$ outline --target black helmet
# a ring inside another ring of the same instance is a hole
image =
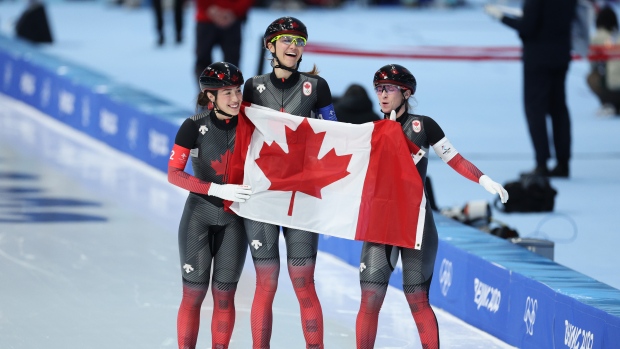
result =
[[[265,48],[267,48],[267,44],[275,37],[282,34],[290,34],[302,37],[307,40],[308,38],[307,28],[299,19],[292,17],[287,16],[279,18],[272,22],[267,28],[263,37],[263,43]]]
[[[233,86],[240,86],[245,82],[242,74],[238,67],[230,63],[224,62],[217,62],[209,65],[202,73],[199,79],[199,83],[201,91],[208,90],[216,90],[226,88]]]
[[[416,80],[412,73],[406,68],[400,65],[396,64],[389,64],[382,67],[376,72],[374,76],[373,81],[374,86],[381,84],[390,84],[399,86],[410,90],[413,96],[416,90]]]

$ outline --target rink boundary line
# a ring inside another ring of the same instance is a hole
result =
[[[412,51],[418,49],[421,52],[392,52],[366,51],[354,49],[339,48],[326,44],[313,44],[309,43],[305,48],[304,52],[317,54],[343,56],[349,56],[369,58],[392,58],[407,59],[450,60],[481,61],[517,61],[521,60],[521,52],[520,48],[512,47],[482,47],[478,48],[472,47],[465,47],[461,48],[453,47],[435,47],[431,49],[427,47],[411,48]]]
[[[480,47],[468,46],[427,46],[413,47],[409,48],[409,52],[399,52],[373,51],[361,50],[353,48],[341,48],[335,45],[318,43],[308,43],[304,50],[305,53],[312,53],[316,54],[354,57],[373,58],[387,58],[408,59],[431,60],[466,61],[521,61],[521,54],[522,50],[520,47],[510,46],[505,47],[499,46]],[[620,58],[620,52],[613,52],[607,53],[593,53],[588,56],[586,60],[604,61],[613,58]],[[577,54],[572,54],[572,60],[584,60],[584,57]]]

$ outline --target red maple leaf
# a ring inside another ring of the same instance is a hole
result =
[[[352,156],[351,154],[338,156],[333,148],[319,160],[318,155],[326,132],[315,133],[309,124],[308,119],[305,118],[295,131],[287,126],[285,130],[289,153],[284,152],[280,146],[274,141],[270,146],[265,142],[262,147],[256,162],[265,175],[272,182],[268,190],[292,191],[291,201],[289,206],[288,215],[291,216],[296,192],[302,192],[320,199],[322,188],[349,175],[347,168]]]
[[[219,160],[215,160],[211,161],[211,167],[216,171],[216,175],[224,176],[226,173],[227,168],[228,160],[232,154],[228,148],[227,151],[223,154],[221,156]]]

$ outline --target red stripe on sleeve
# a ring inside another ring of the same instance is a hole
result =
[[[450,166],[456,171],[463,176],[477,183],[479,182],[479,179],[483,174],[476,166],[466,159],[459,154],[457,154],[449,161],[446,163]]]
[[[168,181],[173,184],[187,190],[195,193],[208,195],[208,191],[211,183],[203,181],[185,172],[184,171],[186,165],[189,158],[190,150],[179,145],[175,144],[171,152],[168,167]]]

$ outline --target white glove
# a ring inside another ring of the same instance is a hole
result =
[[[251,188],[249,185],[221,184],[211,183],[208,191],[208,195],[215,196],[220,198],[226,200],[237,202],[244,202],[250,198],[251,193]]]
[[[492,194],[499,194],[502,203],[506,203],[508,200],[508,194],[504,187],[498,183],[493,181],[488,175],[482,175],[479,180],[479,184],[483,186],[486,190]]]
[[[499,20],[503,17],[504,13],[501,8],[496,5],[488,4],[484,6],[484,11],[489,15],[494,18]]]
[[[389,120],[396,121],[396,114],[395,110],[392,110],[390,114]]]

